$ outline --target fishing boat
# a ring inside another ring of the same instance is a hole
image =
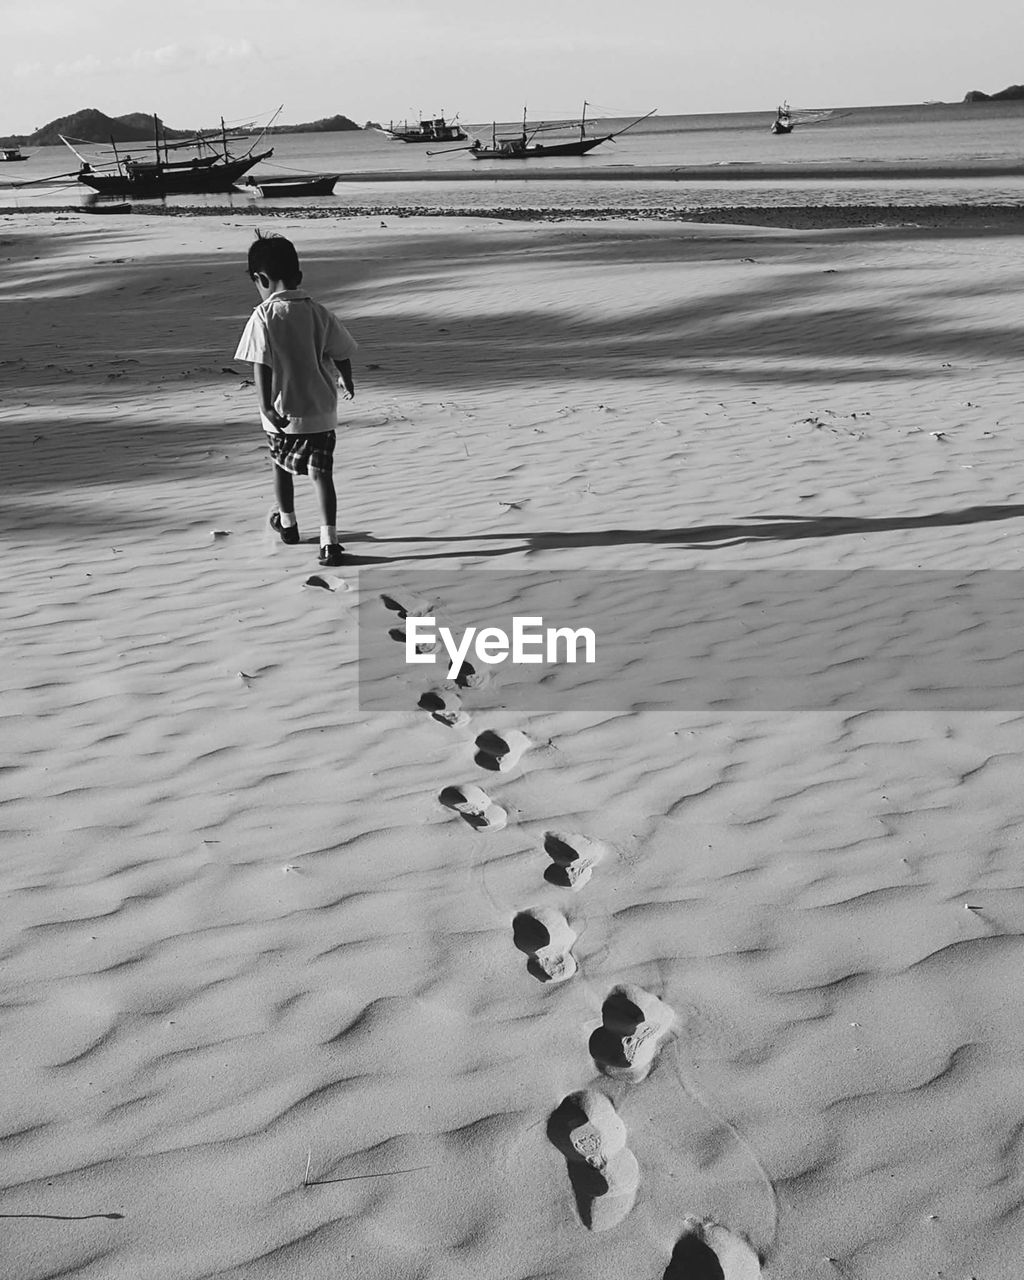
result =
[[[250,175],[242,179],[241,185],[256,191],[264,198],[281,198],[331,195],[340,174],[321,174],[272,177],[257,177]]]
[[[10,147],[0,148],[0,162],[10,162],[25,161],[31,158],[20,151],[20,147]]]
[[[776,118],[770,126],[771,133],[777,135],[788,135],[798,126],[802,128],[842,119],[848,112],[837,113],[834,109],[792,109],[787,101],[777,108]]]
[[[82,163],[76,176],[78,181],[104,196],[147,198],[181,194],[198,194],[229,191],[247,171],[273,154],[272,148],[258,153],[256,148],[273,120],[268,123],[246,152],[236,156],[229,149],[229,143],[249,136],[245,134],[229,135],[222,119],[220,132],[199,133],[185,140],[169,141],[165,135],[161,141],[161,124],[154,114],[154,143],[152,149],[144,147],[142,160],[131,154],[121,154],[112,138],[110,144],[113,158],[92,162],[75,147],[75,140],[61,135],[61,139]],[[172,152],[190,151],[196,153],[184,159],[172,159]]]
[[[393,122],[383,132],[393,140],[409,143],[429,143],[465,141],[469,136],[456,122],[449,122],[442,116],[432,119],[421,119],[415,127],[405,123],[396,126]]]
[[[787,135],[793,132],[794,122],[788,102],[784,102],[777,109],[776,117],[770,127],[770,133],[777,135]]]
[[[586,109],[589,104],[585,102],[578,125],[562,123],[540,123],[529,128],[525,108],[520,136],[499,138],[496,132],[496,125],[492,125],[492,140],[489,146],[476,139],[467,149],[475,160],[526,159],[545,157],[574,157],[583,156],[604,142],[611,141],[637,124],[653,115],[654,111],[649,112],[633,121],[622,129],[600,135],[588,135],[586,131]],[[538,133],[550,130],[564,131],[568,127],[579,127],[579,138],[564,141],[542,142],[534,141]]]

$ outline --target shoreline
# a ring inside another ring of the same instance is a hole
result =
[[[346,184],[398,184],[524,182],[601,182],[618,183],[651,182],[687,183],[730,182],[825,182],[905,180],[969,180],[1003,178],[1024,178],[1024,164],[978,162],[949,164],[926,162],[871,162],[835,163],[830,161],[769,163],[737,161],[697,165],[646,165],[587,163],[575,166],[547,167],[545,160],[478,162],[471,167],[426,170],[361,170],[338,173],[336,182]],[[77,185],[65,177],[27,182],[0,181],[0,192],[36,187]],[[267,173],[264,180],[272,180],[275,175]]]

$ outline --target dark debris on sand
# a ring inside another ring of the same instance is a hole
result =
[[[415,217],[474,217],[513,221],[648,221],[733,224],[804,230],[809,229],[892,227],[954,231],[996,231],[1004,233],[1024,233],[1024,205],[967,206],[963,205],[910,206],[888,205],[814,206],[680,206],[675,208],[653,207],[490,207],[382,206],[365,207],[343,206],[336,207],[255,209],[250,212],[259,216],[286,216],[290,218]],[[210,209],[166,209],[159,212],[189,214],[218,212]]]
[[[321,220],[361,218],[483,218],[505,221],[570,222],[589,221],[645,221],[742,225],[798,230],[821,230],[851,228],[898,228],[946,232],[1018,234],[1024,231],[1024,205],[945,205],[753,206],[604,207],[406,206],[385,205],[363,206],[253,206],[241,209],[236,206],[146,205],[139,206],[137,212],[149,216],[219,216]],[[17,214],[50,212],[67,214],[68,209],[42,206],[9,211]],[[103,213],[101,205],[91,212]],[[110,212],[124,212],[119,206]]]

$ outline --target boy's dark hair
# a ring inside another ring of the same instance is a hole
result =
[[[257,237],[248,249],[248,269],[250,276],[258,272],[264,273],[272,280],[279,280],[289,288],[297,288],[301,282],[302,276],[298,255],[293,244],[285,237],[275,234],[264,236],[258,232]]]

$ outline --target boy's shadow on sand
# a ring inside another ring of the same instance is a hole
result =
[[[497,557],[521,552],[637,544],[675,544],[686,547],[705,545],[718,550],[756,541],[810,539],[993,522],[1024,518],[1024,504],[971,507],[925,514],[874,517],[810,516],[782,515],[761,517],[761,522],[679,527],[672,529],[596,529],[578,533],[557,531],[491,533],[442,537],[379,538],[369,535],[348,535],[379,546],[392,544],[413,545],[435,543],[504,543],[499,547],[482,546],[471,554],[482,557]],[[395,561],[459,558],[468,553],[464,549],[389,556],[346,556],[347,564],[377,564]]]

